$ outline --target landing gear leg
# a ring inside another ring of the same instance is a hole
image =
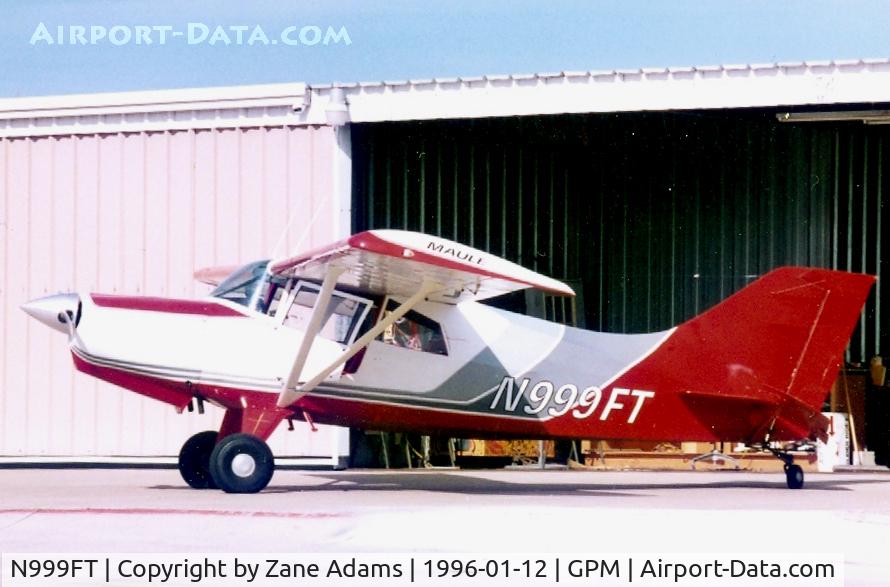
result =
[[[794,464],[793,460],[793,456],[786,452],[777,450],[767,445],[766,449],[779,459],[783,461],[787,487],[790,489],[801,489],[804,484],[804,474],[802,468],[798,465]]]
[[[206,431],[194,435],[185,442],[180,452],[178,461],[179,469],[182,477],[189,486],[195,489],[213,489],[217,487],[210,473],[210,458],[215,446],[218,435],[217,431]]]

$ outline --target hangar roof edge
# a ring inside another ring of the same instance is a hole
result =
[[[298,83],[11,98],[0,99],[0,137],[16,137],[215,128],[326,125],[331,103],[345,98],[349,123],[518,116],[546,114],[681,110],[890,102],[890,58],[871,58],[750,64],[571,71],[307,85]]]

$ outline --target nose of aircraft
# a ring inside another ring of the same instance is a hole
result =
[[[61,332],[68,333],[68,327],[65,320],[66,316],[76,324],[79,319],[79,313],[80,299],[78,294],[56,294],[35,299],[21,305],[21,309],[29,315],[52,328]]]

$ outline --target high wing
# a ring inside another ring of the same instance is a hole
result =
[[[316,279],[323,281],[304,338],[282,387],[277,404],[281,407],[287,407],[309,392],[352,356],[423,300],[452,304],[471,299],[479,300],[530,287],[540,289],[551,294],[573,296],[574,290],[562,283],[476,249],[441,238],[401,230],[374,230],[356,234],[336,244],[295,257],[271,262],[268,271],[278,275]],[[400,306],[385,316],[326,367],[310,377],[303,374],[303,368],[336,284],[345,284],[375,295],[392,295],[406,298]]]
[[[435,288],[426,295],[427,300],[455,304],[468,299],[482,300],[525,288],[535,288],[554,295],[575,296],[574,291],[565,284],[490,254],[446,239],[408,231],[396,230],[373,230],[356,234],[335,244],[293,257],[273,261],[268,269],[275,274],[322,280],[332,264],[344,270],[337,282],[377,295],[411,296],[417,292],[425,282],[436,284]]]

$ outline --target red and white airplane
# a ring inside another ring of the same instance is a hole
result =
[[[232,272],[206,299],[190,300],[96,294],[60,294],[31,301],[22,307],[31,316],[68,335],[73,360],[80,371],[184,410],[196,398],[226,409],[221,429],[197,434],[184,443],[179,459],[180,473],[191,487],[250,493],[265,489],[274,472],[274,459],[265,441],[285,418],[368,429],[413,431],[455,437],[570,438],[733,441],[761,444],[784,461],[788,487],[801,488],[804,475],[789,454],[770,448],[771,441],[825,438],[828,421],[819,411],[842,362],[843,352],[875,278],[867,275],[798,267],[776,269],[696,318],[664,332],[626,335],[586,331],[490,307],[477,301],[524,288],[536,288],[551,294],[574,296],[567,285],[479,250],[434,236],[395,230],[373,230],[298,257],[255,262]],[[213,269],[196,275],[215,284]]]

